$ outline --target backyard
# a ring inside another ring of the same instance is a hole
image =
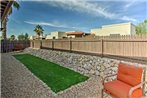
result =
[[[80,54],[53,50],[39,49],[26,48],[24,51],[13,52],[7,53],[2,53],[2,98],[11,98],[9,97],[18,98],[27,98],[25,97],[34,98],[88,98],[101,98],[101,91],[103,87],[101,82],[103,78],[111,74],[115,74],[117,72],[118,64],[123,61],[107,58],[103,58],[96,56]],[[115,79],[115,75],[114,77],[108,79],[107,81],[111,81],[111,80]],[[110,96],[106,94],[104,98],[111,98]],[[124,62],[135,65],[138,63],[132,63],[124,61]],[[146,63],[141,65],[146,66]],[[145,93],[147,93],[146,90]]]
[[[127,0],[116,2],[113,0],[103,0],[107,2],[103,2],[100,0],[31,0],[22,1],[24,0],[1,0],[1,34],[0,38],[1,42],[0,46],[1,48],[1,81],[1,98],[114,98],[147,98],[147,23],[145,11],[147,2],[144,0],[136,1],[138,0]]]
[[[41,59],[37,57],[26,54],[24,54],[24,52],[13,52],[9,53],[2,53],[1,58],[2,56],[2,97],[0,98],[11,98],[9,97],[16,98],[65,98],[91,98],[91,97],[95,98],[99,98],[100,96],[101,90],[101,86],[100,82],[99,77],[94,76],[87,78],[87,76],[85,76],[76,72],[65,67],[60,66],[48,61]],[[57,93],[54,93],[62,89],[65,89]],[[42,75],[46,77],[47,78],[43,79]],[[45,65],[49,64],[49,67],[45,66]],[[22,62],[23,63],[25,64],[23,66]],[[57,77],[59,78],[57,80],[56,76]],[[44,61],[40,63],[40,61]],[[29,64],[32,63],[33,62],[33,64]],[[30,68],[34,67],[33,68],[33,69]],[[49,70],[48,71],[48,72],[45,71]],[[63,79],[60,78],[65,78]]]
[[[22,54],[20,55],[14,55],[14,57],[20,61],[33,73],[38,77],[45,83],[56,93],[58,92],[66,89],[73,85],[78,84],[76,83],[82,82],[88,79],[89,78],[78,73],[66,68],[56,64],[39,58],[28,54]]]

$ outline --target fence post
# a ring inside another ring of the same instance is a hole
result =
[[[54,50],[54,40],[52,40],[52,50]]]
[[[103,54],[104,50],[104,42],[102,38],[101,41],[101,49],[102,50],[101,53],[102,51],[101,56],[102,57],[105,55]]]
[[[32,40],[32,48],[34,48],[34,40]]]
[[[33,47],[34,49],[34,45],[35,43],[33,39],[33,41]]]
[[[40,50],[42,47],[42,40],[40,40]]]
[[[72,42],[70,38],[70,52],[72,52]]]

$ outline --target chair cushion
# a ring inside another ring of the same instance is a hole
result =
[[[120,63],[118,68],[118,72],[117,79],[126,83],[132,86],[134,86],[140,83],[141,83],[142,73],[143,73],[143,69],[135,66],[124,64]]]
[[[113,96],[117,98],[128,98],[129,91],[132,86],[129,85],[124,83],[124,82],[117,80],[113,80],[115,81],[108,82],[104,84],[104,87],[107,92],[108,93],[109,93]],[[141,88],[136,90],[135,90],[132,95],[131,98],[140,98],[142,95],[142,89]]]
[[[17,50],[22,49],[23,49],[23,45],[21,44],[16,44],[15,47],[15,49],[19,49]]]

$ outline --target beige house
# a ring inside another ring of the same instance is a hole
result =
[[[102,26],[102,28],[95,29],[91,29],[91,34],[95,34],[97,36],[103,36],[118,35],[135,35],[136,34],[135,25],[129,22],[129,23],[114,24],[110,25],[106,25]]]
[[[48,36],[47,34],[46,39],[59,39],[66,38],[68,36],[64,33],[66,32],[55,31],[57,32],[51,32]]]

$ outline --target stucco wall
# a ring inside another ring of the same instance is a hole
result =
[[[54,38],[50,35],[48,35],[47,34],[46,39],[52,39]]]
[[[124,24],[120,24],[106,25],[101,27],[103,28],[95,29],[91,29],[91,33],[96,35],[97,36],[110,36],[108,35],[113,34],[128,35],[132,35],[136,33],[135,30],[135,26],[133,24],[129,23],[122,23]]]
[[[132,24],[131,27],[131,34],[134,35],[136,34],[136,26]]]
[[[75,38],[75,35],[68,35],[67,38]]]
[[[56,39],[62,39],[63,37],[67,37],[66,36],[65,32],[51,32],[50,35],[47,35],[46,39],[53,39],[54,36],[55,38]]]
[[[58,38],[61,39],[64,37],[66,37],[68,36],[64,33],[66,32],[58,32]]]

